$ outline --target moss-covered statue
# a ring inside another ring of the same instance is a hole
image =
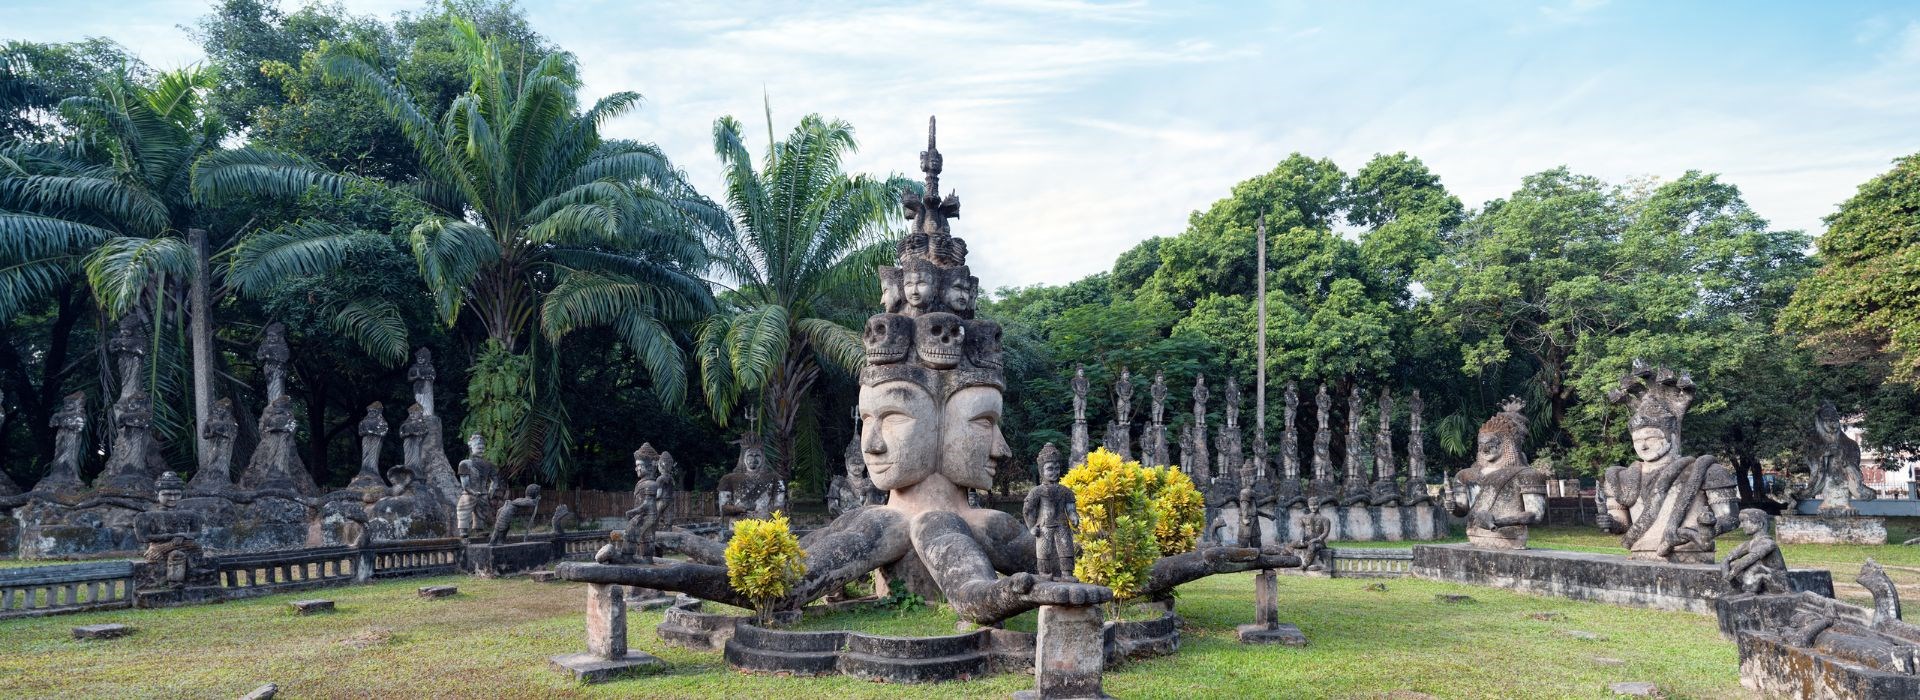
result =
[[[1736,528],[1738,500],[1733,473],[1712,455],[1682,456],[1681,419],[1693,401],[1697,389],[1688,374],[1637,364],[1607,397],[1612,404],[1633,404],[1629,428],[1637,463],[1607,469],[1600,488],[1598,523],[1603,530],[1622,535],[1622,543],[1630,552],[1630,558],[1701,564],[1714,563],[1714,538]]]
[[[1479,430],[1476,461],[1473,466],[1458,473],[1446,492],[1446,504],[1453,514],[1466,517],[1468,541],[1476,546],[1497,549],[1525,549],[1529,526],[1546,521],[1546,475],[1530,466],[1522,450],[1528,434],[1527,420],[1519,411],[1525,403],[1516,397],[1509,397],[1501,411],[1488,419]]]

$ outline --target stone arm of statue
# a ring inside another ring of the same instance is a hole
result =
[[[1029,491],[1023,503],[1022,514],[1022,522],[1027,525],[1030,533],[1036,538],[1042,536],[1041,528],[1038,519],[1043,500],[1042,488],[1036,487]]]
[[[1212,547],[1160,558],[1152,566],[1142,595],[1156,600],[1169,594],[1176,586],[1212,575],[1262,569],[1299,568],[1308,564],[1297,555],[1282,551],[1264,552],[1260,549],[1245,547],[1223,547]]]
[[[560,578],[568,581],[633,586],[688,593],[698,598],[751,609],[755,607],[755,603],[732,589],[728,581],[727,568],[722,565],[680,562],[654,566],[605,564],[578,562],[562,562],[554,569]]]
[[[1496,526],[1531,525],[1541,524],[1546,521],[1547,509],[1547,500],[1545,494],[1523,493],[1521,497],[1523,512],[1515,515],[1494,518]]]
[[[1631,521],[1630,511],[1626,506],[1612,499],[1610,495],[1626,467],[1615,466],[1608,468],[1596,486],[1596,526],[1604,532],[1612,534],[1623,534],[1628,531]]]
[[[695,562],[721,566],[725,565],[724,544],[692,533],[680,530],[670,530],[655,533],[655,547],[663,551],[673,551],[684,555]]]
[[[1110,588],[1090,584],[1044,581],[1025,570],[1000,578],[989,555],[959,514],[948,511],[928,511],[914,517],[910,529],[912,545],[960,618],[980,624],[990,624],[1043,605],[1085,606],[1110,602],[1114,596]],[[1008,546],[1023,546],[1030,552],[1033,545],[1029,539]]]
[[[1722,577],[1730,583],[1737,583],[1738,578],[1750,568],[1764,559],[1766,555],[1764,548],[1755,546],[1756,540],[1750,540],[1737,546],[1721,564]]]

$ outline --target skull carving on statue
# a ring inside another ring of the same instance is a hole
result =
[[[952,313],[936,312],[923,315],[915,319],[915,345],[922,363],[929,368],[942,370],[956,368],[963,356],[963,343],[965,328],[961,319]]]
[[[990,320],[969,320],[965,322],[964,347],[966,357],[973,367],[981,369],[1000,370],[1003,366],[1002,329],[998,323]]]
[[[914,339],[914,323],[912,318],[892,313],[883,313],[869,317],[864,334],[867,363],[875,366],[899,363],[905,361]]]

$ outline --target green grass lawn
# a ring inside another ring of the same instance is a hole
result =
[[[1029,676],[1006,676],[929,686],[886,686],[849,678],[773,678],[727,670],[719,652],[696,652],[665,646],[652,634],[661,612],[630,615],[631,644],[668,660],[672,669],[663,675],[592,687],[580,687],[547,666],[547,656],[583,650],[583,588],[576,584],[441,577],[289,594],[217,605],[159,610],[126,610],[0,622],[0,697],[234,698],[267,681],[280,684],[285,698],[896,697],[1003,697],[1032,685]],[[1386,592],[1365,591],[1368,580],[1282,577],[1281,618],[1299,625],[1313,642],[1305,649],[1241,646],[1232,629],[1252,617],[1251,573],[1215,577],[1181,587],[1178,611],[1188,622],[1178,655],[1109,668],[1106,690],[1123,698],[1387,697],[1404,689],[1444,698],[1605,698],[1608,682],[1650,679],[1679,697],[1748,697],[1738,684],[1734,647],[1718,638],[1712,618],[1525,596],[1496,590],[1409,579],[1388,580]],[[839,619],[886,634],[946,634],[955,630],[951,611],[930,607],[904,615],[882,610],[843,615]],[[72,626],[118,621],[138,628],[133,636],[111,641],[75,642],[67,632]],[[295,617],[285,603],[310,596],[336,600],[338,612]],[[419,600],[412,589],[429,584],[456,583],[462,594],[446,600]],[[1435,603],[1435,593],[1468,593],[1478,602],[1452,605]],[[1537,612],[1560,612],[1565,618],[1544,622],[1529,616]],[[1601,635],[1602,639],[1576,639],[1570,629]]]

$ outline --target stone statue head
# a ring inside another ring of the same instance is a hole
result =
[[[939,415],[941,406],[929,390],[916,382],[898,380],[861,388],[859,402],[862,413],[862,455],[874,485],[883,491],[892,491],[919,483],[939,470],[941,445]]]
[[[970,275],[967,266],[959,266],[944,270],[947,281],[943,300],[948,310],[964,317],[970,317],[975,310],[978,279]]]
[[[1044,445],[1037,458],[1037,462],[1042,483],[1058,483],[1064,474],[1064,459],[1054,443],[1050,442]]]
[[[75,392],[64,397],[58,410],[54,413],[49,422],[49,427],[60,430],[77,431],[84,429],[86,422],[85,402],[86,398],[84,392]]]
[[[643,443],[643,445],[633,453],[634,469],[637,479],[642,481],[655,477],[658,473],[660,456],[649,443]]]
[[[910,258],[905,261],[902,277],[902,291],[907,306],[917,311],[924,312],[932,310],[939,282],[939,272],[932,262],[919,258]]]
[[[1502,405],[1502,411],[1489,418],[1480,428],[1478,436],[1478,460],[1481,465],[1508,466],[1516,462],[1525,463],[1520,458],[1520,449],[1528,436],[1529,430],[1526,419],[1519,412],[1525,405],[1524,401],[1515,396],[1510,396]]]
[[[466,441],[471,456],[476,457],[481,457],[486,447],[484,435],[476,432],[469,435]]]
[[[741,452],[739,458],[739,467],[748,474],[757,475],[761,473],[764,462],[764,455],[762,441],[759,435],[752,433],[746,433],[739,441]]]
[[[413,355],[413,362],[408,371],[408,377],[410,381],[433,381],[436,377],[436,371],[433,365],[431,350],[424,346],[417,349]]]
[[[1750,537],[1766,534],[1770,532],[1771,516],[1766,511],[1755,508],[1747,508],[1741,510],[1738,515],[1740,526],[1743,532]]]
[[[957,367],[964,354],[965,327],[958,316],[944,312],[934,312],[915,317],[915,348],[922,364],[933,369],[945,370]]]
[[[232,400],[228,398],[222,398],[214,404],[208,421],[203,430],[203,436],[209,439],[232,439],[237,435],[238,426],[232,412]]]
[[[1833,442],[1841,430],[1841,417],[1835,405],[1830,401],[1824,401],[1815,414],[1814,424],[1816,433],[1824,442]]]
[[[399,465],[389,469],[386,475],[390,485],[389,494],[394,497],[406,496],[410,494],[415,475],[411,469],[404,465]]]
[[[975,368],[998,371],[1004,367],[1002,340],[1003,330],[999,324],[991,320],[968,320],[963,322],[963,351],[969,364]]]
[[[384,405],[378,401],[374,401],[366,408],[366,413],[358,427],[359,433],[363,436],[384,436],[388,434],[389,427],[383,415]]]
[[[901,268],[892,266],[883,266],[878,269],[881,291],[881,304],[883,312],[896,314],[901,312],[905,307],[905,301],[903,287],[903,272]]]
[[[1633,451],[1642,462],[1652,463],[1661,461],[1665,458],[1671,456],[1673,444],[1667,431],[1658,427],[1647,426],[1633,429],[1631,435]]]
[[[537,483],[527,485],[525,493],[526,498],[538,500],[541,497],[542,489],[541,485]]]
[[[1655,461],[1665,456],[1678,456],[1682,418],[1694,399],[1697,389],[1689,374],[1662,367],[1655,367],[1636,361],[1633,367],[1620,381],[1619,387],[1607,394],[1608,402],[1615,404],[1632,404],[1633,414],[1628,423],[1637,454],[1644,461]],[[1655,440],[1656,430],[1664,439]]]
[[[913,319],[896,313],[875,314],[867,320],[863,336],[866,352],[866,358],[869,365],[885,365],[905,362],[914,343],[915,325]]]
[[[951,482],[964,488],[991,489],[995,471],[1012,456],[1001,430],[1003,399],[1001,391],[994,387],[976,386],[959,389],[946,401],[942,411],[942,445],[939,472]]]
[[[157,478],[154,485],[157,499],[160,509],[169,510],[176,506],[181,499],[186,488],[186,483],[176,472],[168,471]]]
[[[673,478],[676,474],[677,462],[670,452],[662,452],[657,463],[658,473],[661,478]]]
[[[262,340],[256,354],[256,359],[264,363],[270,364],[283,363],[288,360],[289,355],[284,324],[276,321],[267,325],[264,331]]]
[[[860,436],[856,434],[849,442],[843,457],[843,463],[848,475],[855,478],[866,478],[866,467],[860,444]]]

